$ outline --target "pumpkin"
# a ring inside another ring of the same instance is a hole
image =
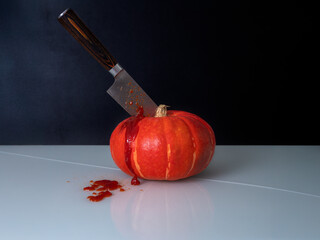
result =
[[[154,117],[144,117],[142,112],[136,116],[126,119],[119,124],[112,133],[110,140],[110,146],[112,158],[118,167],[124,172],[129,175],[145,179],[154,180],[176,180],[189,177],[199,173],[205,169],[209,164],[213,156],[216,142],[214,133],[210,125],[198,116],[194,114],[182,111],[167,110],[166,105],[160,105],[158,108]]]

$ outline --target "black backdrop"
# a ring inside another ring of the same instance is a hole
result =
[[[94,1],[62,0],[50,0],[32,1],[16,0],[0,1],[0,144],[108,144],[110,135],[115,126],[128,115],[106,92],[112,78],[58,23],[57,18],[62,11],[70,7],[79,15],[120,63],[158,104],[163,103],[177,109],[192,112],[204,118],[214,129],[218,144],[319,144],[318,90],[314,82],[319,79],[316,69],[314,7],[306,4],[291,1],[272,3],[268,1],[197,1],[99,0]]]

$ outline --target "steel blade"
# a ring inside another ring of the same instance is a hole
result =
[[[106,92],[119,104],[131,115],[136,115],[138,112],[140,107],[143,107],[145,117],[146,116],[154,116],[157,106],[153,101],[136,82],[123,68],[115,77],[115,81],[111,87]]]

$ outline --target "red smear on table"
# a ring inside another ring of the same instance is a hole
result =
[[[107,197],[109,197],[113,194],[109,191],[112,191],[118,189],[121,191],[122,187],[118,182],[119,181],[111,180],[101,180],[97,181],[90,181],[91,185],[84,188],[82,189],[85,191],[95,191],[97,192],[93,192],[92,195],[87,197],[90,201],[94,202],[98,202],[102,200]]]

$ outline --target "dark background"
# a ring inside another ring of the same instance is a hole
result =
[[[273,3],[269,1],[152,1],[148,0],[134,1],[130,0],[106,1],[51,0],[31,1],[18,0],[0,1],[0,144],[108,144],[110,135],[115,126],[128,115],[106,92],[113,79],[67,32],[57,21],[58,14],[71,6],[120,63],[158,104],[163,103],[174,109],[189,111],[203,117],[214,129],[218,144],[319,144],[318,88],[315,84],[319,78],[316,62],[315,46],[319,43],[315,38],[315,8],[306,2],[280,1]]]

